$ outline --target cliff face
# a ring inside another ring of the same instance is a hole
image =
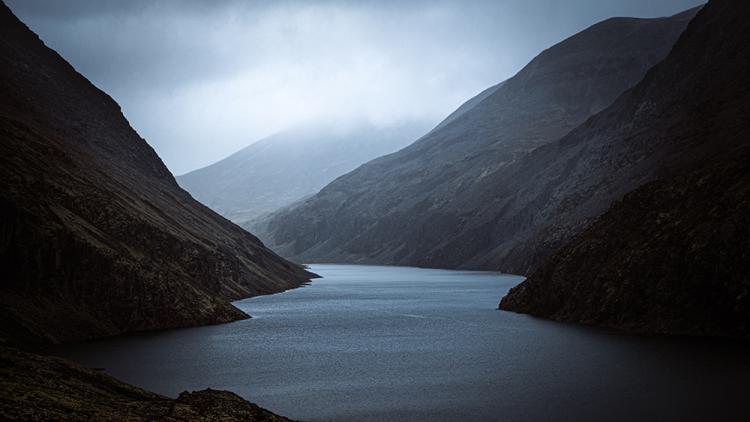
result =
[[[0,346],[0,414],[4,420],[55,420],[76,421],[109,420],[150,421],[227,421],[231,420],[281,422],[290,420],[270,412],[244,400],[233,393],[208,389],[195,392],[183,392],[176,400],[142,390],[119,381],[98,371],[84,368],[62,359],[35,355]]]
[[[570,149],[588,154],[597,153],[589,161],[588,174],[609,181],[607,188],[628,186],[645,174],[651,174],[652,181],[634,189],[579,235],[559,250],[525,281],[510,291],[500,304],[501,309],[525,312],[558,320],[602,325],[649,333],[750,336],[750,120],[750,4],[740,1],[712,1],[695,17],[666,60],[650,71],[643,81],[617,101],[613,107],[590,121],[580,132],[563,140],[554,149],[556,156],[571,156]],[[621,171],[601,173],[614,167]]]
[[[247,223],[264,214],[269,213],[315,193],[337,177],[376,157],[393,152],[405,146],[428,129],[425,124],[413,123],[384,129],[367,124],[360,124],[349,127],[337,127],[333,124],[309,125],[291,129],[261,140],[214,164],[178,177],[179,184],[201,202],[238,224],[251,228]]]
[[[522,174],[529,152],[558,139],[609,105],[617,96],[640,80],[648,69],[665,56],[696,10],[692,10],[670,18],[648,19],[613,18],[600,23],[544,51],[514,77],[482,94],[412,145],[398,152],[372,161],[331,183],[310,199],[274,214],[255,226],[261,236],[283,255],[306,261],[360,262],[456,268],[488,268],[523,273],[547,253],[536,250],[519,258],[511,256],[512,246],[524,242],[544,227],[544,220],[537,220],[535,207],[543,205],[551,193],[541,192],[532,198],[516,198],[514,194],[535,187],[527,185],[529,174]]]
[[[223,322],[247,317],[228,302],[234,299],[292,288],[313,276],[302,268],[275,255],[256,238],[198,203],[180,188],[154,151],[129,125],[115,102],[85,79],[53,51],[49,49],[4,6],[0,5],[0,170],[0,337],[19,342],[62,342],[125,332]]]

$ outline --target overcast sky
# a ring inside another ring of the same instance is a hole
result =
[[[701,0],[602,0],[388,1],[245,1],[5,0],[13,11],[80,72],[118,101],[129,121],[156,150],[175,175],[209,164],[259,139],[292,126],[319,121],[355,122],[365,120],[381,126],[425,120],[435,123],[480,90],[510,77],[540,51],[601,20],[613,16],[652,17],[670,15],[699,4]]]

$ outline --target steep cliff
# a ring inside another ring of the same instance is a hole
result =
[[[0,337],[16,342],[62,342],[132,331],[224,322],[247,317],[231,305],[230,300],[292,288],[313,276],[302,268],[275,255],[255,237],[201,205],[184,192],[150,146],[132,129],[111,97],[97,89],[12,15],[5,5],[0,5],[0,212]]]
[[[645,174],[652,174],[652,181],[630,192],[578,236],[559,250],[525,281],[510,291],[499,306],[503,309],[524,312],[558,320],[615,327],[639,332],[750,337],[750,45],[750,3],[739,1],[712,1],[697,15],[666,60],[654,68],[635,88],[618,100],[615,106],[590,121],[580,132],[563,140],[554,151],[555,156],[570,156],[569,150],[598,151],[587,170],[590,177],[614,166],[631,170],[605,173],[599,180],[611,180],[606,186],[628,186]]]

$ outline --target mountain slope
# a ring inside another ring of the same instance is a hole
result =
[[[509,252],[507,244],[516,243],[534,229],[525,227],[528,216],[508,200],[497,196],[508,183],[515,183],[510,172],[517,171],[519,162],[533,150],[559,138],[611,103],[618,95],[641,79],[648,69],[664,57],[695,11],[691,10],[670,18],[654,19],[613,18],[595,25],[544,51],[516,75],[469,109],[401,151],[375,160],[336,180],[307,201],[274,214],[257,226],[258,234],[284,255],[306,261],[343,261],[428,266],[434,267],[501,268],[522,274],[526,270],[497,260]]]
[[[247,317],[228,301],[294,287],[313,276],[297,265],[281,259],[250,234],[201,205],[180,188],[154,151],[129,125],[116,103],[84,78],[16,18],[5,5],[0,5],[0,156],[0,321],[0,337],[16,342],[61,342],[133,331],[224,322]]]
[[[642,332],[750,337],[750,142],[750,9],[749,3],[740,1],[711,1],[693,20],[667,59],[651,71],[640,84],[617,101],[616,105],[564,140],[555,152],[558,157],[573,155],[564,151],[587,148],[589,154],[597,150],[596,165],[587,166],[589,176],[602,171],[606,162],[631,169],[607,175],[624,186],[650,172],[652,180],[629,193],[578,236],[559,250],[523,283],[511,290],[501,303],[501,308],[567,321],[608,326]]]
[[[360,124],[350,127],[337,127],[333,125],[320,125],[295,128],[261,140],[216,163],[178,177],[179,184],[201,202],[238,224],[243,224],[263,214],[269,213],[319,191],[323,186],[367,161],[384,154],[393,152],[405,146],[428,129],[426,125],[414,123],[383,129],[367,124]]]
[[[431,132],[439,130],[457,119],[461,116],[473,109],[485,99],[495,93],[505,82],[501,82],[484,90],[475,96],[465,102],[438,124]]]

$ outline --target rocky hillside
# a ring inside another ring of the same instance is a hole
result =
[[[70,341],[125,332],[225,322],[247,317],[231,305],[230,300],[292,288],[313,276],[302,268],[275,255],[253,236],[208,209],[182,190],[150,146],[131,127],[112,98],[96,88],[11,14],[5,5],[0,6],[0,214],[0,338],[21,343]]]
[[[750,3],[737,1],[711,1],[691,23],[667,59],[651,71],[640,84],[616,102],[614,106],[557,145],[553,151],[558,157],[594,153],[587,169],[589,175],[607,167],[632,168],[600,177],[602,181],[613,178],[638,180],[646,173],[654,174],[651,181],[630,192],[572,241],[560,249],[524,282],[510,292],[500,303],[501,308],[560,320],[615,327],[639,332],[750,337],[750,45]],[[579,198],[592,194],[584,189]]]
[[[29,354],[15,349],[0,347],[0,416],[5,420],[33,421],[38,420],[77,421],[107,420],[150,421],[227,421],[234,420],[266,422],[281,422],[290,420],[270,412],[244,400],[235,394],[226,391],[206,390],[195,392],[183,392],[176,400],[142,390],[119,381],[98,371],[84,368],[62,359]]]
[[[316,193],[324,186],[339,176],[376,157],[396,151],[425,133],[429,129],[426,124],[413,123],[381,128],[365,123],[342,127],[331,125],[310,125],[298,127],[261,140],[214,164],[178,177],[178,183],[202,203],[238,224],[242,224]]]
[[[599,23],[544,51],[512,78],[483,94],[481,98],[413,144],[399,152],[377,159],[338,179],[304,202],[274,214],[258,225],[259,234],[285,256],[308,262],[333,261],[414,265],[435,267],[488,268],[524,273],[548,252],[536,249],[511,256],[513,246],[526,241],[545,227],[538,209],[552,198],[553,191],[540,190],[527,195],[526,191],[540,189],[530,181],[533,174],[525,172],[529,152],[560,138],[612,103],[621,93],[639,81],[650,67],[665,57],[695,11],[691,10],[670,18],[652,19],[614,18]]]

